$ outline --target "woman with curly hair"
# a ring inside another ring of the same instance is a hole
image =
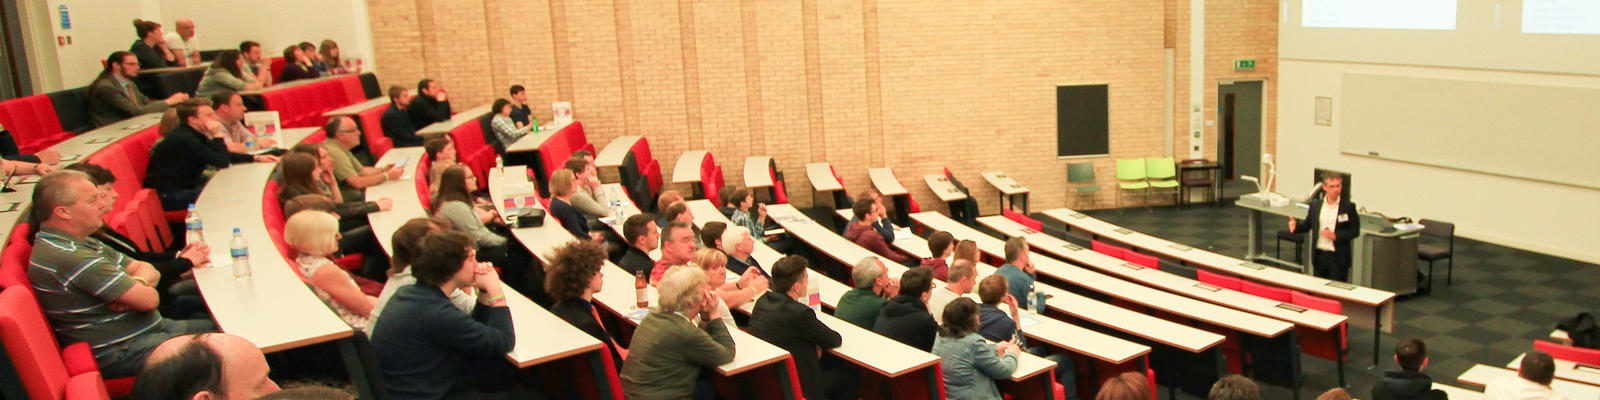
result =
[[[609,335],[599,320],[597,312],[593,304],[593,295],[602,289],[604,280],[601,272],[606,260],[606,252],[603,244],[589,241],[573,241],[556,249],[546,278],[545,287],[547,294],[555,301],[549,311],[594,337],[610,345],[615,366],[620,367],[628,351],[616,343]]]

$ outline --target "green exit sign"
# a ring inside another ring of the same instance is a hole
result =
[[[1250,70],[1256,67],[1256,59],[1238,59],[1234,61],[1234,70]]]

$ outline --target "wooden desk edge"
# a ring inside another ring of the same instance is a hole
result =
[[[308,345],[335,341],[352,337],[354,333],[354,329],[348,329],[324,335],[281,343],[261,348],[262,353],[270,353],[303,347]],[[226,334],[226,329],[222,331]]]
[[[506,353],[506,358],[511,362],[521,368],[537,365],[556,360],[568,358],[569,357],[603,349],[603,343],[596,342],[591,344],[547,355],[530,359],[526,361],[519,361],[514,358],[511,353]]]

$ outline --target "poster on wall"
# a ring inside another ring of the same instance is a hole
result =
[[[1315,98],[1315,107],[1314,122],[1316,125],[1327,126],[1332,126],[1332,101],[1331,97],[1322,97],[1320,96]]]

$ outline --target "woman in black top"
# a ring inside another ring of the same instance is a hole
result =
[[[601,240],[600,235],[591,234],[585,219],[578,209],[571,205],[570,201],[577,188],[575,176],[570,170],[563,168],[552,174],[549,182],[552,198],[549,204],[549,213],[560,222],[565,229],[581,240]]]
[[[282,54],[286,62],[284,69],[279,76],[277,82],[279,83],[288,82],[301,79],[312,79],[320,77],[320,73],[314,69],[312,61],[298,45],[290,45],[284,49]]]
[[[605,250],[601,244],[587,241],[574,241],[557,248],[544,283],[547,292],[555,302],[550,308],[551,312],[593,337],[606,343],[610,349],[615,368],[620,368],[627,350],[614,341],[598,318],[598,314],[593,304],[593,295],[603,287],[603,278],[601,273],[605,260]]]
[[[392,204],[392,199],[382,198],[375,202],[367,201],[344,201],[339,190],[332,190],[336,182],[332,171],[321,167],[318,157],[302,152],[288,154],[281,162],[282,174],[282,184],[279,189],[278,198],[280,204],[300,195],[313,194],[329,196],[335,201],[338,216],[342,219],[356,218],[365,221],[364,216],[369,213],[388,210]]]
[[[141,68],[162,68],[176,65],[179,60],[167,47],[164,40],[164,34],[159,23],[138,19],[134,19],[133,24],[139,37],[130,47],[130,51],[136,55]]]

